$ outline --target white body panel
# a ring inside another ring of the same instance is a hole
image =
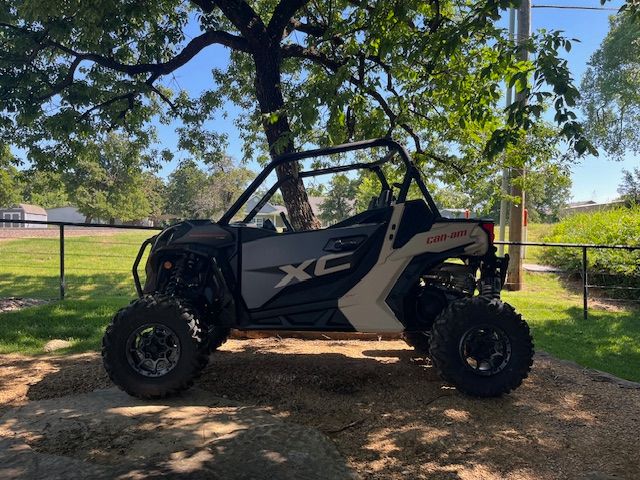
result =
[[[405,328],[385,301],[401,274],[415,256],[429,252],[441,252],[466,245],[465,253],[471,255],[482,255],[487,252],[489,244],[486,232],[480,226],[469,223],[435,223],[429,231],[417,234],[402,247],[394,250],[393,245],[404,210],[404,204],[397,204],[394,208],[378,260],[374,266],[360,282],[337,301],[339,308],[356,330],[362,332],[401,332]]]

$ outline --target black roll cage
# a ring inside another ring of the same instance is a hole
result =
[[[440,217],[439,211],[420,175],[418,168],[414,164],[405,148],[396,141],[386,138],[380,138],[298,152],[290,153],[278,157],[271,161],[256,177],[218,222],[221,225],[227,225],[255,193],[265,180],[279,165],[318,156],[323,156],[376,147],[386,147],[391,151],[382,158],[373,162],[349,164],[299,172],[297,177],[304,178],[361,169],[365,169],[374,172],[380,181],[384,190],[391,189],[380,167],[394,158],[398,153],[406,168],[405,175],[398,194],[397,203],[405,202],[412,179],[416,182],[427,204],[434,214],[436,218]],[[276,180],[274,184],[246,216],[242,223],[248,223],[267,202],[282,184],[293,179],[293,175]]]

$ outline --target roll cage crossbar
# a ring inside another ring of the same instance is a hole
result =
[[[394,140],[381,138],[298,152],[294,152],[277,157],[262,170],[218,222],[222,225],[227,225],[255,193],[269,175],[280,165],[313,157],[324,156],[377,147],[386,147],[391,151],[382,158],[373,162],[357,163],[329,167],[299,172],[298,179],[362,169],[369,170],[375,173],[382,185],[383,190],[392,190],[380,167],[390,161],[397,155],[401,158],[406,168],[405,175],[399,191],[397,201],[405,202],[411,182],[415,181],[429,207],[435,215],[439,217],[439,212],[421,177],[418,169],[413,162],[405,148]],[[293,179],[292,175],[277,180],[248,214],[242,222],[248,223],[267,202],[281,185]]]

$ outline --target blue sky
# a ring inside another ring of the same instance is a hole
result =
[[[566,36],[581,40],[574,43],[571,52],[565,54],[576,82],[579,83],[591,55],[598,47],[608,31],[608,18],[614,11],[589,11],[540,8],[533,8],[532,13],[532,30],[546,29],[564,31]],[[572,195],[574,200],[588,200],[606,201],[617,196],[616,190],[622,176],[621,172],[623,168],[629,169],[640,165],[640,160],[629,153],[623,161],[609,161],[604,156],[596,157],[586,157],[578,164],[574,166],[572,175],[573,183]],[[223,66],[227,61],[227,51],[221,47],[213,46],[203,52],[184,67],[175,73],[175,79],[170,79],[170,84],[174,82],[194,95],[207,88],[211,81],[210,70],[216,66]],[[218,132],[226,132],[229,139],[228,153],[236,159],[241,157],[239,136],[232,120],[235,107],[229,106],[230,117],[209,122],[208,127]],[[601,7],[599,0],[533,0],[533,6],[549,5]],[[161,126],[161,146],[175,150],[176,136],[172,126]],[[178,153],[175,160],[162,168],[161,173],[164,177],[171,172],[179,159],[184,158],[184,154]],[[619,7],[623,0],[614,0],[605,7]],[[258,170],[257,164],[249,164],[250,169]]]
[[[579,39],[581,43],[574,43],[571,52],[565,55],[575,79],[578,83],[585,72],[589,58],[598,47],[608,32],[609,16],[616,12],[608,11],[590,11],[536,8],[532,9],[532,30],[544,29],[563,30],[566,36]],[[585,200],[589,199],[603,201],[617,197],[617,187],[621,179],[623,168],[629,169],[640,166],[640,158],[629,153],[621,162],[607,160],[604,156],[583,158],[579,165],[574,166],[572,175],[573,183],[572,193],[575,200]],[[571,5],[600,7],[600,0],[532,0],[532,5]],[[607,3],[606,7],[619,7],[623,2],[618,0]]]

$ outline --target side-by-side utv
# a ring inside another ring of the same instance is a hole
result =
[[[419,173],[404,147],[389,139],[379,139],[285,155],[273,160],[217,222],[206,220],[185,221],[169,227],[143,243],[134,265],[134,278],[140,298],[118,312],[104,335],[102,355],[106,369],[113,382],[130,394],[145,398],[162,397],[189,388],[208,362],[209,354],[225,342],[230,330],[287,330],[328,332],[396,332],[431,361],[443,379],[467,394],[484,397],[498,396],[517,388],[532,367],[533,345],[528,326],[512,307],[499,299],[505,280],[508,257],[498,258],[493,243],[494,223],[486,220],[442,218]],[[300,179],[364,169],[381,183],[379,194],[371,200],[368,209],[323,229],[296,232],[283,212],[281,216],[286,228],[281,233],[270,219],[256,224],[255,216],[288,178],[273,181],[259,200],[254,201],[278,165],[329,156],[356,157],[354,162],[299,172]],[[387,162],[395,162],[404,179],[390,185],[384,173]],[[137,268],[148,246],[152,246],[146,264],[146,281],[142,287]]]

